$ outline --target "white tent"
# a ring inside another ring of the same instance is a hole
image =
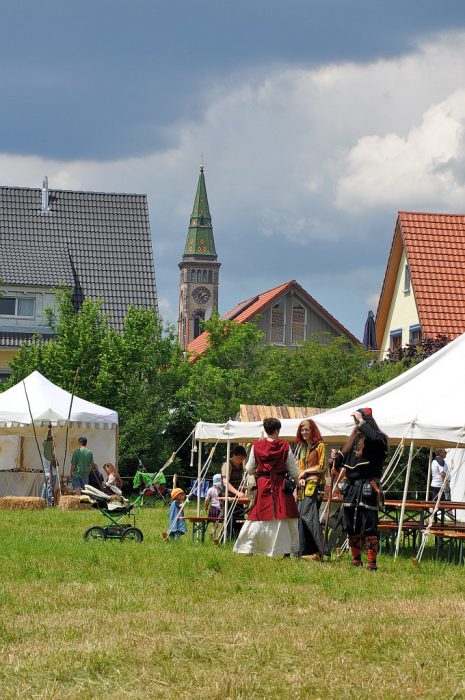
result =
[[[46,436],[49,424],[51,424],[61,471],[64,465],[65,474],[69,474],[70,458],[73,451],[78,445],[77,440],[80,435],[87,437],[89,447],[93,452],[96,463],[101,466],[104,462],[117,462],[118,415],[115,411],[91,403],[71,394],[55,385],[36,371],[0,395],[0,495],[36,495],[43,480],[41,458],[38,452],[34,434],[35,429],[40,448]],[[69,426],[67,451],[65,445],[67,426]],[[63,464],[66,451],[66,465]]]
[[[376,389],[338,407],[312,417],[319,427],[325,442],[340,445],[353,428],[352,413],[359,407],[370,407],[377,422],[393,443],[405,442],[411,445],[404,486],[404,503],[406,498],[413,452],[413,446],[440,446],[456,448],[465,448],[465,333],[458,338],[430,357],[399,376]],[[197,423],[195,438],[202,442],[251,442],[263,436],[263,426],[261,422],[244,423],[235,421],[229,421],[224,424]],[[454,457],[452,489],[454,499],[463,500],[465,485],[463,450],[452,450],[458,454]],[[293,440],[301,419],[283,419],[281,437]]]
[[[417,445],[465,446],[465,333],[457,339],[430,357],[394,379],[372,391],[338,407],[312,417],[319,427],[325,442],[340,444],[353,428],[352,412],[359,407],[370,406],[377,422],[394,444],[402,439],[414,440]],[[249,422],[229,421],[224,424],[198,422],[195,434],[196,439],[204,442],[253,441],[263,436],[263,422]],[[281,437],[293,440],[301,419],[281,419],[282,426]]]

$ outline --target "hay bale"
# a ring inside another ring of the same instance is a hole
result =
[[[87,510],[91,509],[90,503],[85,503],[80,501],[81,496],[77,495],[62,495],[59,499],[57,507],[58,509],[70,511],[71,510]]]
[[[6,497],[0,497],[0,509],[5,510],[38,510],[46,508],[46,500],[40,497],[26,497],[8,496]]]

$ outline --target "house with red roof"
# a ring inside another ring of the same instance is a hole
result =
[[[294,348],[306,340],[318,340],[325,343],[338,336],[343,336],[352,343],[360,343],[354,336],[324,308],[299,284],[292,280],[240,302],[230,311],[221,317],[239,323],[255,322],[264,335],[264,342],[288,348]],[[208,348],[209,334],[204,331],[187,345],[187,350],[194,359],[205,352]]]
[[[434,338],[443,334],[453,339],[465,331],[465,215],[412,212],[399,211],[376,316],[376,336],[381,358],[386,357],[389,350],[394,351],[409,343],[419,344],[422,337]]]

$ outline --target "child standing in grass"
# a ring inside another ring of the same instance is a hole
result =
[[[182,518],[182,510],[183,504],[186,498],[185,492],[180,488],[176,488],[171,491],[171,499],[172,501],[169,512],[169,526],[168,530],[170,538],[174,539],[178,539],[187,532],[186,522]]]
[[[215,474],[213,477],[213,485],[207,491],[205,501],[205,508],[207,511],[209,518],[221,518],[221,503],[219,499],[222,482],[222,478],[221,474]],[[218,521],[213,522],[213,530],[212,535],[215,539],[218,526]]]

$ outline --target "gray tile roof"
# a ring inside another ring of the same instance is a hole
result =
[[[154,265],[146,195],[49,190],[49,211],[41,211],[42,189],[0,187],[0,278],[6,284],[52,287],[64,283],[74,289],[75,297],[103,298],[103,308],[115,326],[120,328],[128,306],[133,305],[140,308],[150,308],[157,305]]]

